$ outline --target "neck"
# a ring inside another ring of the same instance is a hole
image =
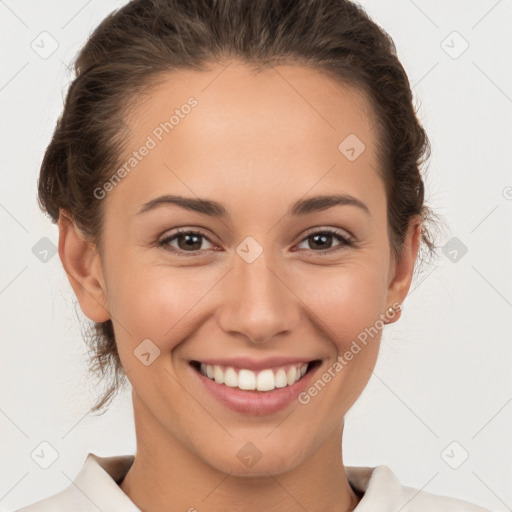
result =
[[[260,476],[239,476],[219,471],[211,466],[176,439],[144,406],[133,393],[137,443],[137,451],[134,462],[120,485],[121,490],[142,510],[149,512],[200,511],[219,512],[234,508],[242,509],[246,512],[297,512],[318,512],[322,511],[343,512],[353,511],[360,499],[351,488],[344,469],[341,452],[343,424],[309,457],[287,472]]]

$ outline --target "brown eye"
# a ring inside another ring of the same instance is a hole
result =
[[[211,246],[211,243],[205,235],[199,232],[183,230],[161,240],[158,245],[172,251],[193,253],[197,252],[202,253],[203,250],[211,248],[212,247],[203,247],[203,241],[207,241]]]
[[[319,253],[326,252],[333,252],[344,246],[352,246],[352,241],[348,238],[335,231],[329,230],[322,230],[324,231],[319,231],[309,234],[300,244],[306,243],[310,246],[305,248]],[[333,246],[333,241],[339,242]]]

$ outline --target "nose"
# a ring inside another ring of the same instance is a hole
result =
[[[276,336],[290,334],[298,324],[300,319],[300,300],[294,292],[289,275],[274,259],[270,260],[265,251],[254,261],[249,263],[236,255],[233,268],[224,283],[223,304],[218,319],[219,327],[229,335],[245,339],[254,344],[263,344],[275,340]]]

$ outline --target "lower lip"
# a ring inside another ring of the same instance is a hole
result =
[[[275,413],[285,408],[293,402],[297,400],[297,396],[307,388],[313,375],[319,367],[319,364],[309,371],[299,380],[292,385],[270,391],[242,390],[237,387],[230,387],[223,384],[219,384],[203,375],[189,364],[191,370],[212,396],[231,409],[242,413],[260,416]]]

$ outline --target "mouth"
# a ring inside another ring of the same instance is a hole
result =
[[[321,359],[316,359],[308,362],[292,363],[282,365],[274,367],[264,368],[257,371],[246,368],[217,364],[208,364],[204,362],[193,360],[189,363],[195,371],[210,380],[225,387],[238,389],[249,392],[260,393],[265,393],[274,391],[283,388],[291,387],[317,368],[321,363]]]

